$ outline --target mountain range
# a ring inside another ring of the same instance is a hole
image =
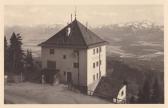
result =
[[[107,41],[109,43],[107,47],[107,56],[112,57],[125,63],[129,65],[140,69],[144,68],[148,68],[161,72],[165,71],[164,70],[164,63],[163,65],[164,57],[164,26],[162,25],[157,25],[151,22],[147,21],[144,21],[140,22],[131,22],[127,23],[119,24],[104,25],[96,27],[87,27],[90,29],[103,39]],[[12,32],[20,33],[22,35],[23,41],[23,48],[26,49],[31,49],[35,57],[39,57],[40,55],[40,47],[38,46],[37,45],[52,36],[64,27],[65,26],[58,24],[54,24],[56,25],[50,25],[24,26],[5,26],[5,35],[9,41]]]

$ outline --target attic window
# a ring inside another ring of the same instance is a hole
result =
[[[124,94],[123,90],[121,93],[121,96],[125,95]]]
[[[70,36],[71,30],[71,28],[69,26],[67,29],[67,36]]]

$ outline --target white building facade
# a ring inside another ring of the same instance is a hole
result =
[[[107,43],[101,39],[75,19],[72,23],[68,25],[55,35],[46,41],[40,44],[41,48],[41,53],[42,69],[47,69],[51,68],[56,70],[59,74],[59,78],[60,82],[65,83],[72,83],[73,85],[83,89],[86,93],[89,88],[89,85],[91,85],[95,82],[99,80],[100,80],[101,77],[106,75],[106,45]]]

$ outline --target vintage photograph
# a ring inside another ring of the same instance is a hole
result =
[[[163,5],[81,5],[77,5],[5,5],[4,8],[4,104],[164,104],[164,18]]]

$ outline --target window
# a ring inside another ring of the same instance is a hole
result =
[[[99,52],[101,52],[101,47],[99,47]]]
[[[74,68],[78,68],[79,67],[79,63],[74,63],[73,66]]]
[[[101,70],[99,73],[99,78],[101,78]]]
[[[54,61],[47,61],[47,68],[52,69],[56,69],[56,62]]]
[[[93,81],[95,81],[95,75],[93,75]]]
[[[97,79],[99,79],[98,72],[97,74]]]
[[[75,57],[79,56],[79,50],[73,50],[73,57]]]
[[[124,94],[123,90],[121,93],[121,96],[125,95]]]
[[[54,54],[54,49],[50,49],[50,54]]]
[[[93,54],[95,54],[95,49],[93,49]]]
[[[97,52],[98,54],[99,50],[97,47]]]
[[[66,72],[64,70],[64,76],[66,76]]]
[[[96,65],[97,67],[99,64],[97,60]]]
[[[95,68],[95,63],[93,63],[93,68]]]
[[[99,60],[99,65],[101,65],[101,60]]]
[[[66,59],[66,55],[63,55],[63,59]]]

